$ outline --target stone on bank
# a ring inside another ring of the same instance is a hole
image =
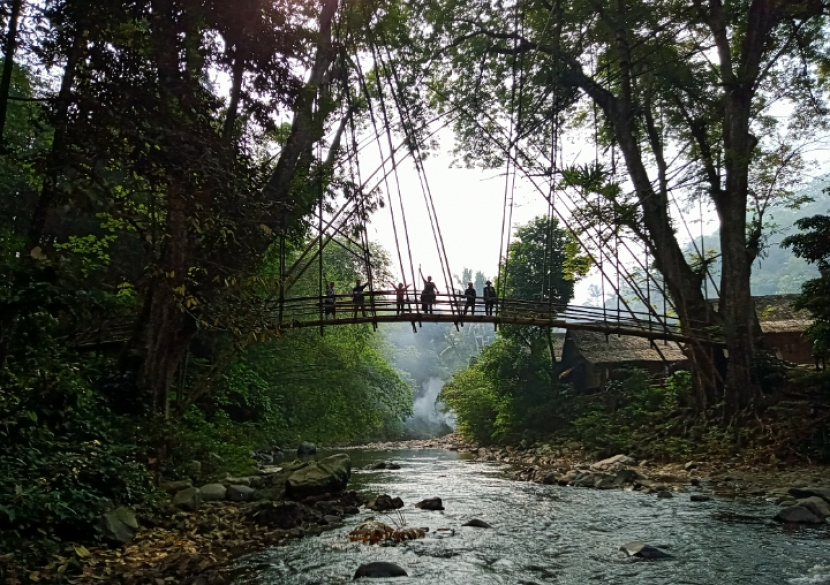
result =
[[[286,493],[293,498],[299,500],[312,496],[316,496],[328,493],[335,493],[345,490],[351,474],[351,461],[347,454],[338,454],[317,461],[308,463],[295,470],[288,478],[286,484]]]

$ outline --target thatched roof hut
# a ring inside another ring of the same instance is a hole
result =
[[[561,378],[570,382],[579,390],[587,390],[603,387],[608,380],[620,377],[624,368],[635,367],[646,370],[656,376],[664,376],[677,369],[682,369],[688,361],[678,343],[672,341],[650,340],[645,338],[629,336],[607,335],[602,333],[578,330],[568,330],[562,352]]]

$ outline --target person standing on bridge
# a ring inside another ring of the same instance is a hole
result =
[[[329,282],[326,290],[326,294],[324,302],[325,315],[327,320],[329,315],[336,319],[336,295],[337,295],[334,282]]]
[[[432,280],[431,276],[424,277],[423,273],[419,266],[419,272],[421,277],[424,282],[424,287],[421,294],[422,310],[424,313],[431,314],[433,313],[433,306],[439,293],[437,286]]]
[[[476,301],[476,291],[474,287],[472,282],[469,282],[467,288],[464,293],[465,299],[465,304],[463,312],[463,315],[466,316],[468,309],[471,309],[471,313],[474,317],[475,313]]]
[[[399,283],[395,288],[396,298],[396,314],[399,315],[403,313],[406,300],[406,291],[409,287],[404,285],[403,283]]]
[[[496,290],[494,289],[490,280],[487,280],[483,291],[483,295],[485,307],[485,314],[488,316],[492,316],[494,311],[495,303],[496,305],[497,295]]]
[[[357,318],[359,309],[361,312],[363,317],[366,317],[364,289],[372,283],[370,278],[366,284],[361,284],[361,279],[357,278],[355,287],[352,290],[352,299],[354,307],[354,313],[353,318]]]

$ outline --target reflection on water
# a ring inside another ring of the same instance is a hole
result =
[[[633,585],[683,584],[830,585],[830,551],[827,530],[811,528],[785,528],[767,521],[775,514],[775,505],[729,502],[691,503],[684,494],[671,499],[613,490],[602,491],[514,482],[501,478],[503,466],[461,460],[456,453],[434,450],[382,452],[350,451],[355,469],[377,460],[392,460],[402,465],[401,471],[356,472],[351,485],[359,490],[402,497],[407,506],[400,513],[382,514],[369,511],[347,518],[344,527],[255,555],[245,562],[256,569],[244,582],[268,585],[323,585],[349,582],[359,564],[374,561],[392,561],[407,570],[408,578],[370,580],[366,583],[416,583],[472,585],[533,583],[544,584],[607,583]],[[393,546],[368,546],[348,541],[347,532],[370,517],[392,524],[403,522],[410,527],[430,527],[426,538]],[[631,560],[618,550],[620,545],[637,539],[662,548],[674,556],[670,560],[651,562]],[[411,505],[431,495],[444,499],[445,512],[422,511]],[[460,526],[473,517],[493,524],[494,530]]]

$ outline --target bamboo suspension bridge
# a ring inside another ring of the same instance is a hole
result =
[[[358,140],[353,113],[356,100],[352,86],[344,81],[342,91],[346,108],[333,144],[344,143],[345,160],[339,161],[341,172],[347,179],[336,193],[319,177],[317,210],[308,222],[317,232],[301,252],[288,256],[284,233],[280,235],[279,298],[268,302],[277,329],[319,328],[322,335],[328,327],[362,324],[409,323],[415,332],[422,323],[446,323],[461,327],[467,324],[489,323],[497,327],[508,325],[581,330],[690,344],[721,344],[719,336],[708,328],[688,324],[681,330],[664,282],[651,274],[648,245],[638,249],[621,236],[620,225],[592,226],[578,210],[599,208],[599,195],[592,200],[585,192],[566,192],[556,185],[564,167],[561,128],[562,104],[556,94],[550,96],[550,152],[521,150],[522,114],[514,104],[522,104],[523,69],[514,66],[510,88],[512,105],[508,124],[493,123],[482,130],[502,153],[506,164],[497,286],[502,285],[491,312],[485,310],[483,297],[478,296],[473,311],[464,295],[456,290],[435,206],[433,190],[425,171],[420,144],[451,123],[455,117],[469,115],[462,107],[417,124],[388,54],[384,56],[381,47],[371,46],[372,69],[364,75],[360,59],[354,59],[356,80],[373,134]],[[601,275],[602,307],[566,305],[556,295],[551,237],[545,244],[545,258],[537,293],[531,298],[512,298],[506,295],[504,283],[511,280],[510,249],[516,179],[520,173],[547,202],[547,222],[557,221],[577,243]],[[416,276],[407,213],[398,170],[403,160],[413,161],[439,263],[443,293],[427,306],[417,288],[424,275]],[[395,240],[394,252],[401,280],[407,290],[402,305],[394,290],[376,289],[372,278],[377,269],[367,238],[369,194],[384,191]],[[346,250],[368,278],[368,290],[357,294],[327,295],[323,264],[324,250],[332,243]],[[291,297],[293,286],[306,274],[316,272],[317,295]],[[360,154],[375,146],[381,163],[367,176],[361,175]],[[529,160],[541,161],[543,172],[525,167]],[[622,254],[634,261],[631,270],[621,264]],[[616,156],[612,145],[609,159],[616,174]],[[394,129],[404,135],[397,145],[393,139]],[[716,285],[707,271],[702,281]],[[594,169],[600,170],[598,149]],[[341,201],[335,209],[326,202]],[[327,300],[335,310],[327,312]],[[616,308],[606,301],[616,299]]]

